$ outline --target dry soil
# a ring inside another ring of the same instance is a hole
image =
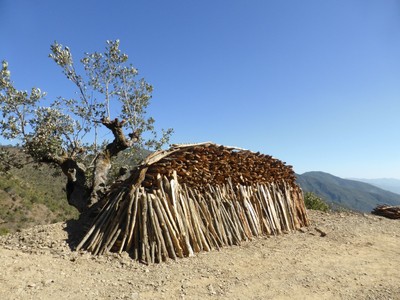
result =
[[[309,210],[312,225],[299,231],[279,236],[259,238],[241,245],[199,254],[193,257],[147,266],[132,260],[125,254],[120,255],[114,254],[96,257],[84,252],[72,252],[67,241],[70,231],[66,223],[38,226],[10,235],[0,237],[0,299],[185,299],[400,299],[400,221],[366,214],[346,213],[324,213]]]

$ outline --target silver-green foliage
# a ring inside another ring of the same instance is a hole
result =
[[[52,44],[50,56],[61,68],[66,77],[76,85],[78,93],[76,98],[66,98],[60,97],[52,101],[43,101],[45,94],[38,88],[32,88],[30,92],[17,90],[11,80],[10,73],[7,62],[3,60],[0,75],[0,110],[2,117],[0,124],[0,133],[4,138],[18,141],[21,146],[25,147],[28,154],[38,161],[48,161],[63,155],[74,157],[82,153],[86,154],[99,151],[108,143],[98,140],[98,132],[102,119],[118,118],[125,121],[123,125],[125,130],[136,136],[135,146],[141,145],[146,148],[158,148],[167,143],[172,130],[163,131],[159,139],[154,128],[154,119],[147,116],[146,110],[150,102],[153,87],[142,78],[138,78],[138,70],[132,65],[128,63],[128,56],[120,51],[120,41],[107,41],[105,52],[86,53],[80,61],[83,67],[84,73],[79,75],[70,49],[56,42]],[[144,139],[142,134],[147,131],[151,132],[153,137]],[[87,137],[90,132],[94,137],[91,142],[87,142]]]
[[[51,45],[49,57],[59,66],[66,77],[75,85],[77,92],[73,98],[59,97],[50,101],[46,99],[46,94],[38,88],[32,88],[30,92],[17,89],[12,81],[8,63],[3,60],[0,75],[0,112],[2,116],[0,123],[0,134],[3,138],[15,141],[36,163],[49,163],[60,166],[71,182],[76,180],[76,171],[88,172],[93,171],[86,179],[95,175],[96,159],[98,167],[122,151],[125,155],[133,155],[136,149],[157,149],[168,142],[173,129],[162,130],[162,136],[158,137],[154,127],[154,119],[147,114],[147,108],[150,103],[153,87],[138,75],[138,70],[128,62],[128,56],[120,51],[120,41],[107,41],[104,52],[85,53],[78,68],[69,48],[55,42]],[[114,141],[102,140],[98,137],[105,130],[110,130],[113,136]],[[109,167],[103,167],[102,182],[108,174]],[[7,152],[3,149],[0,156],[7,157]],[[2,166],[0,170],[6,170],[11,166]]]

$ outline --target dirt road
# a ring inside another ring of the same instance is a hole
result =
[[[72,252],[66,241],[68,237],[65,223],[36,227],[11,235],[0,237],[0,299],[188,299],[400,299],[400,220],[391,220],[376,216],[350,213],[325,213],[309,211],[313,225],[300,231],[280,236],[258,239],[218,251],[203,253],[193,257],[156,265],[145,266],[133,261],[126,255],[114,255],[95,257],[83,252]]]

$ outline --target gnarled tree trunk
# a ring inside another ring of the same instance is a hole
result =
[[[67,179],[66,190],[68,203],[78,209],[80,213],[88,211],[92,206],[103,198],[107,191],[109,172],[111,168],[111,159],[120,152],[130,147],[138,139],[135,133],[129,135],[129,141],[125,136],[122,129],[125,122],[124,120],[120,121],[118,119],[110,120],[107,118],[102,118],[101,123],[111,130],[114,136],[114,140],[107,145],[105,149],[97,154],[94,163],[92,182],[88,186],[88,179],[86,173],[86,167],[81,163],[77,162],[73,155],[68,156],[65,154],[61,157],[47,157],[46,162],[54,163],[60,166]]]
[[[111,121],[107,118],[103,118],[101,121],[102,124],[112,131],[114,138],[113,142],[107,145],[105,149],[96,156],[93,175],[92,189],[89,202],[89,207],[93,205],[99,201],[105,194],[107,189],[109,172],[111,168],[111,159],[115,156],[120,152],[128,148],[138,139],[136,134],[132,133],[130,136],[130,140],[127,139],[124,134],[122,129],[125,122],[124,120],[120,121],[117,118]]]
[[[67,180],[66,189],[68,203],[78,209],[79,212],[81,213],[87,209],[88,205],[88,200],[89,190],[86,184],[86,177],[85,172],[86,168],[81,164],[70,158],[62,162],[61,166],[63,173],[67,176]]]

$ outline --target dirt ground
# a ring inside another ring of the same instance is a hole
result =
[[[273,299],[400,299],[400,220],[391,220],[371,215],[350,213],[323,213],[309,210],[312,225],[299,231],[279,236],[260,238],[235,246],[200,254],[194,257],[148,266],[137,263],[124,254],[95,257],[83,252],[72,252],[67,242],[68,236],[66,223],[39,226],[11,235],[0,237],[0,299]]]

